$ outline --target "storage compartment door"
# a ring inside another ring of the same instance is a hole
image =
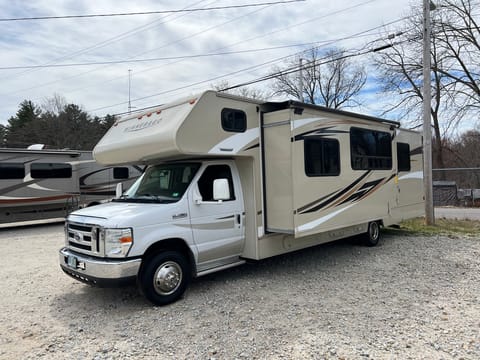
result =
[[[293,205],[292,168],[292,150],[290,120],[284,120],[289,118],[289,111],[281,111],[270,114],[265,114],[263,124],[264,180],[264,187],[265,201],[264,208],[266,220],[266,230],[270,232],[290,233],[294,234]]]

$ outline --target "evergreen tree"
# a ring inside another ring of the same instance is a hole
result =
[[[6,126],[5,141],[7,147],[26,147],[32,144],[32,141],[35,137],[35,131],[34,127],[40,118],[41,114],[41,110],[30,100],[25,100],[19,105],[19,109],[16,114],[8,120],[8,125]]]

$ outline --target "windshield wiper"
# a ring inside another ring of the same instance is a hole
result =
[[[111,201],[122,202],[143,203],[172,203],[177,201],[177,199],[173,200],[174,199],[163,198],[159,196],[155,195],[147,194],[141,194],[141,195],[134,197],[123,195],[119,198],[114,199]]]

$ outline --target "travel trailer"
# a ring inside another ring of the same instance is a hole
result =
[[[106,166],[124,166],[128,164],[144,164],[148,166],[142,176],[125,192],[111,202],[71,213],[66,221],[66,243],[59,253],[60,264],[65,273],[80,281],[101,286],[106,286],[136,280],[142,293],[154,304],[163,305],[181,298],[191,278],[242,264],[249,259],[258,260],[346,237],[361,234],[368,246],[376,245],[380,237],[379,229],[422,214],[424,208],[422,158],[422,138],[420,134],[399,128],[399,123],[293,101],[275,103],[252,100],[212,91],[159,107],[142,114],[119,118],[94,149],[94,159]]]
[[[122,182],[129,186],[142,173],[143,167],[133,166],[102,166],[95,162],[90,151],[27,149],[0,148],[0,224],[66,217],[68,213],[79,208],[95,205],[114,197],[116,184]]]

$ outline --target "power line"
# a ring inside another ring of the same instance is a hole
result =
[[[0,22],[22,21],[41,20],[66,19],[79,18],[109,17],[124,16],[149,15],[154,14],[166,14],[186,12],[194,12],[207,11],[231,9],[254,7],[269,5],[276,5],[307,1],[305,0],[285,0],[283,1],[265,2],[261,3],[247,4],[222,6],[203,8],[167,10],[136,12],[113,13],[99,14],[70,15],[54,16],[23,17],[13,18],[0,18]]]
[[[233,44],[216,49],[221,50],[236,45],[247,42],[276,33],[315,21],[327,17],[334,15],[377,1],[378,0],[367,0],[362,2],[355,4],[345,8],[306,20],[300,22],[262,35],[243,40]],[[259,11],[258,9],[241,16],[214,26],[209,28],[174,41],[138,55],[142,55],[182,41],[193,37],[218,27],[229,23],[242,17],[244,17]],[[14,92],[15,93],[22,91],[43,87],[51,84],[85,75],[112,65],[106,63],[102,67],[87,71],[80,74],[57,80]],[[158,66],[141,71],[142,72],[150,71],[158,68]],[[174,64],[183,60],[181,59],[161,66]],[[269,7],[272,5],[268,5],[264,9]],[[100,61],[99,65],[103,63]],[[282,58],[278,60],[284,60]],[[128,59],[129,61],[132,57]]]
[[[362,52],[358,52],[354,54],[349,54],[334,58],[332,57],[324,61],[318,62],[318,59],[309,62],[305,64],[293,66],[284,70],[280,71],[249,81],[228,87],[220,90],[221,91],[227,91],[265,81],[273,79],[283,75],[288,75],[300,71],[300,69],[309,69],[336,61],[350,58],[364,55],[373,51],[374,50],[367,50]]]
[[[138,101],[148,99],[153,97],[170,93],[180,90],[183,90],[195,86],[207,83],[233,75],[235,75],[255,69],[258,69],[277,62],[284,61],[289,58],[299,56],[306,51],[311,50],[309,49],[278,58],[256,65],[245,68],[231,73],[225,74],[191,84],[173,89],[135,99],[132,101]],[[381,25],[339,39],[331,40],[322,42],[322,45],[313,48],[318,49],[344,40],[352,39],[363,36],[369,36],[368,33],[381,28],[403,21],[405,17]],[[94,109],[90,111],[100,110],[125,104],[125,102],[121,103]],[[242,84],[233,88],[250,85],[251,84]],[[269,80],[268,79],[251,82],[254,83]],[[391,46],[407,41],[405,40],[391,45]],[[372,49],[367,52],[373,52],[377,49]],[[306,68],[308,63],[301,68]],[[363,55],[357,53],[356,56]],[[367,44],[367,46],[372,43],[371,42]],[[291,72],[299,71],[298,70],[293,71]]]
[[[267,62],[244,69],[243,69],[227,74],[220,75],[210,79],[204,80],[183,86],[142,97],[134,99],[132,101],[138,101],[143,100],[157,96],[166,94],[207,83],[226,77],[264,66],[272,63],[278,61],[276,58],[275,60]],[[361,56],[375,52],[376,49],[368,49],[363,51],[357,51],[353,54],[349,54],[334,58],[330,56],[322,59],[318,59],[306,63],[302,65],[302,69],[307,69],[326,64],[339,60]],[[246,82],[241,83],[221,90],[219,91],[226,91],[253,84],[270,80],[279,76],[291,74],[300,70],[300,65],[295,65],[295,66]],[[88,112],[92,112],[117,106],[124,105],[125,102],[115,104],[88,110]],[[392,46],[411,40],[409,39],[392,43]],[[291,55],[283,58],[283,59],[293,56]]]
[[[250,15],[264,10],[268,8],[273,5],[268,5],[264,7],[247,12],[247,13],[216,25],[212,26],[208,28],[178,39],[174,40],[148,51],[141,53],[136,56],[143,55],[148,53],[154,51],[164,48],[171,45],[179,43],[187,39],[192,38],[216,28],[237,20],[243,17],[250,16]],[[12,94],[21,92],[33,89],[39,88],[63,81],[72,79],[80,77],[108,67],[109,65],[104,65],[91,70],[85,71],[79,74],[74,75],[58,80],[51,81],[47,83],[42,84],[8,93],[7,94]],[[132,60],[133,57],[127,58]],[[155,67],[151,69],[159,68]]]
[[[240,41],[217,49],[218,50],[224,49],[236,45],[247,42],[251,42],[252,40],[283,31],[321,19],[330,16],[362,6],[378,0],[367,0],[339,10],[313,18],[276,30],[267,33],[260,36],[257,36]],[[375,27],[352,35],[337,39],[318,42],[316,44],[322,43],[324,47],[337,42],[357,38],[357,37],[368,36],[367,33],[404,20],[406,18],[401,18]],[[292,54],[271,60],[262,64],[247,68],[241,71],[237,71],[233,73],[236,74],[254,69],[260,68],[273,63],[282,61],[290,57],[303,53],[303,51],[298,53]],[[233,75],[231,73],[200,82],[200,84],[212,81],[228,76]],[[94,109],[92,111],[102,110],[103,109],[125,104],[123,103],[112,105]],[[158,68],[158,66],[140,71],[143,72],[154,70]],[[175,89],[171,92],[197,85],[197,83],[189,86]],[[133,100],[134,101],[144,100],[151,97],[148,95],[147,97]],[[163,65],[162,66],[178,63],[180,61],[176,61]],[[153,96],[162,95],[164,93],[153,95]],[[171,91],[167,91],[168,94]]]
[[[48,68],[71,67],[81,66],[104,65],[132,63],[152,62],[170,60],[177,60],[197,58],[229,55],[260,52],[293,47],[304,47],[320,43],[318,42],[310,42],[308,43],[304,43],[285,45],[278,45],[280,46],[262,48],[223,52],[199,54],[176,56],[140,59],[118,60],[93,62],[79,63],[54,64],[34,65],[0,67],[0,70],[36,69],[41,68]],[[332,41],[324,41],[328,43]]]
[[[176,16],[172,18],[174,14],[170,14],[138,27],[129,30],[116,35],[108,39],[99,42],[95,44],[79,50],[72,52],[61,57],[56,58],[41,65],[49,65],[53,62],[56,62],[68,59],[73,57],[79,55],[89,52],[93,50],[97,50],[117,41],[122,40],[138,33],[159,25],[164,24],[172,20],[175,20],[181,17],[188,15],[188,13],[184,13]],[[16,77],[31,73],[36,69],[31,69],[26,71],[12,75]],[[183,8],[187,10],[189,6],[194,6],[200,4],[206,0],[201,0],[189,5]],[[5,79],[11,77],[9,76],[0,78],[0,80]],[[212,2],[208,3],[211,4]]]
[[[151,95],[131,100],[133,101],[138,101],[147,99],[156,96],[174,92],[180,90],[214,81],[223,78],[234,75],[236,76],[239,74],[270,65],[270,64],[275,63],[296,55],[297,53],[275,59],[253,66],[209,79],[201,81],[174,89]],[[254,39],[282,31],[288,30],[289,28],[306,24],[319,19],[364,5],[375,1],[377,0],[368,0],[331,13],[316,17],[308,20],[304,20],[300,22],[266,34],[241,41],[231,45],[223,47],[224,49],[243,42],[248,42]],[[399,19],[375,28],[364,31],[355,35],[352,35],[339,39],[322,42],[325,46],[339,41],[351,39],[362,36],[358,34],[365,34],[374,30],[403,20],[404,19]],[[117,104],[95,109],[90,111],[99,110],[125,104],[124,102]],[[315,43],[308,43],[306,44],[286,45],[283,47],[295,46],[310,45]],[[159,67],[154,67],[140,72],[149,71]],[[191,36],[180,39],[180,41],[191,37]],[[254,49],[254,51],[260,51],[260,49]],[[226,54],[235,52],[223,52]],[[189,57],[181,57],[185,59]],[[172,63],[179,63],[177,61]],[[320,42],[316,42],[317,45]]]

